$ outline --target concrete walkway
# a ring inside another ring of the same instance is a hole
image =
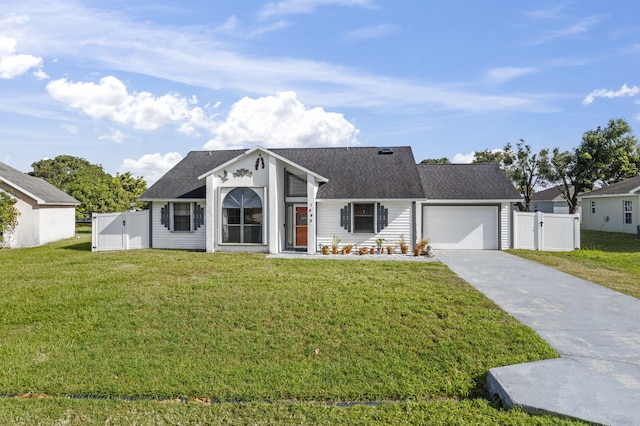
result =
[[[457,274],[521,322],[531,327],[561,354],[559,359],[503,367],[491,369],[487,381],[490,392],[502,400],[505,407],[519,406],[530,412],[547,412],[595,423],[611,425],[640,425],[640,300],[577,278],[542,265],[499,251],[462,251],[437,251],[436,256]]]

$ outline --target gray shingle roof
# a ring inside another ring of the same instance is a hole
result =
[[[381,148],[377,147],[325,148],[289,149],[272,149],[273,152],[326,178],[330,181],[321,185],[318,191],[318,199],[417,199],[426,197],[415,165],[415,161],[411,148],[406,147],[393,147],[393,154],[380,154]]]
[[[206,184],[205,180],[198,180],[198,177],[244,153],[247,150],[222,150],[220,151],[192,151],[184,158],[141,195],[140,199],[146,200],[159,199],[173,199],[188,198],[193,199],[206,198]]]
[[[0,180],[22,192],[34,197],[39,204],[58,205],[77,205],[81,203],[78,200],[40,178],[34,177],[19,171],[1,162],[0,163]]]
[[[560,185],[556,185],[556,186],[534,193],[531,198],[531,201],[566,201],[562,194],[560,190]]]
[[[501,170],[497,164],[481,163],[479,164],[421,164],[417,165],[427,198],[432,200],[521,200],[519,193]]]
[[[274,153],[328,179],[328,182],[321,185],[318,192],[318,199],[414,199],[425,198],[412,151],[410,147],[393,147],[393,155],[379,155],[380,147],[354,147],[352,148],[307,148],[269,149]],[[222,150],[220,151],[192,151],[179,163],[146,191],[140,198],[144,199],[205,198],[205,181],[197,178],[244,153],[247,150]]]
[[[605,187],[594,190],[590,192],[584,194],[583,197],[597,196],[618,195],[628,195],[633,193],[631,191],[635,190],[640,187],[640,175],[621,182],[615,183]]]

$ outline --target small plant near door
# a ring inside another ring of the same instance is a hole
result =
[[[333,254],[337,254],[338,252],[338,246],[341,240],[339,239],[337,235],[334,234],[332,238],[332,242],[331,245]]]
[[[387,245],[386,248],[387,250],[387,254],[393,254],[393,245]]]
[[[385,241],[386,241],[384,238],[380,237],[375,240],[377,253],[379,253],[379,255],[382,251],[382,246]]]
[[[406,244],[405,235],[401,233],[399,241],[399,246],[402,254],[407,254],[409,249],[409,247],[407,243]]]
[[[330,249],[329,246],[320,244],[319,246],[320,246],[321,253],[324,255],[328,255],[330,253]]]
[[[421,255],[424,251],[429,243],[430,243],[430,239],[420,239],[416,244],[414,251],[414,255],[417,256]]]

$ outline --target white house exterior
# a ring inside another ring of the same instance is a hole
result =
[[[611,232],[631,233],[636,235],[640,219],[640,176],[633,178],[592,191],[582,196],[582,229]]]
[[[505,249],[510,247],[510,203],[518,201],[517,192],[496,165],[477,167],[473,165],[460,165],[445,170],[468,171],[464,173],[442,172],[441,193],[450,192],[455,198],[433,198],[426,192],[424,182],[410,147],[383,149],[377,147],[268,149],[257,147],[249,150],[201,151],[192,152],[143,194],[141,199],[150,203],[150,246],[154,248],[176,248],[214,251],[297,252],[315,253],[322,245],[330,245],[334,235],[340,240],[340,245],[350,244],[371,247],[379,237],[396,246],[402,234],[409,245],[423,237],[425,229],[436,232],[430,215],[425,216],[425,206],[450,207],[463,216],[454,224],[455,238],[446,240],[449,248]],[[456,192],[453,180],[466,176],[481,192],[467,188],[467,195]],[[431,241],[437,246],[446,243],[435,233]],[[489,177],[500,182],[488,182],[481,180]],[[479,212],[483,210],[484,218],[478,223]]]
[[[27,175],[0,162],[0,191],[7,193],[18,201],[15,205],[19,213],[18,224],[14,230],[3,237],[3,246],[7,248],[32,247],[75,236],[75,207],[79,204],[79,201],[41,179]]]

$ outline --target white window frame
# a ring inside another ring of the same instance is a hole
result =
[[[623,200],[623,214],[624,214],[623,218],[624,224],[633,224],[633,207],[632,200]]]
[[[352,233],[357,234],[375,234],[377,227],[377,203],[373,202],[353,202],[352,205]],[[371,217],[372,219],[371,228],[366,230],[356,230],[356,217]],[[372,209],[372,212],[371,216],[356,215],[356,205],[370,205]]]
[[[172,202],[170,205],[170,226],[172,232],[193,232],[193,208],[194,202]],[[188,205],[189,213],[188,218],[188,229],[182,229],[178,230],[175,225],[176,213],[175,215],[176,209],[175,210],[176,204],[184,204]]]
[[[226,245],[231,246],[264,246],[268,244],[267,235],[267,229],[269,224],[268,219],[268,210],[266,201],[267,189],[266,187],[245,186],[232,186],[228,187],[220,187],[218,193],[218,205],[217,209],[218,213],[217,228],[217,244],[222,246]],[[255,192],[258,196],[262,204],[262,221],[261,225],[262,235],[261,234],[262,242],[260,243],[246,243],[224,242],[223,239],[224,216],[223,211],[224,211],[223,202],[227,195],[236,188],[248,188]]]

